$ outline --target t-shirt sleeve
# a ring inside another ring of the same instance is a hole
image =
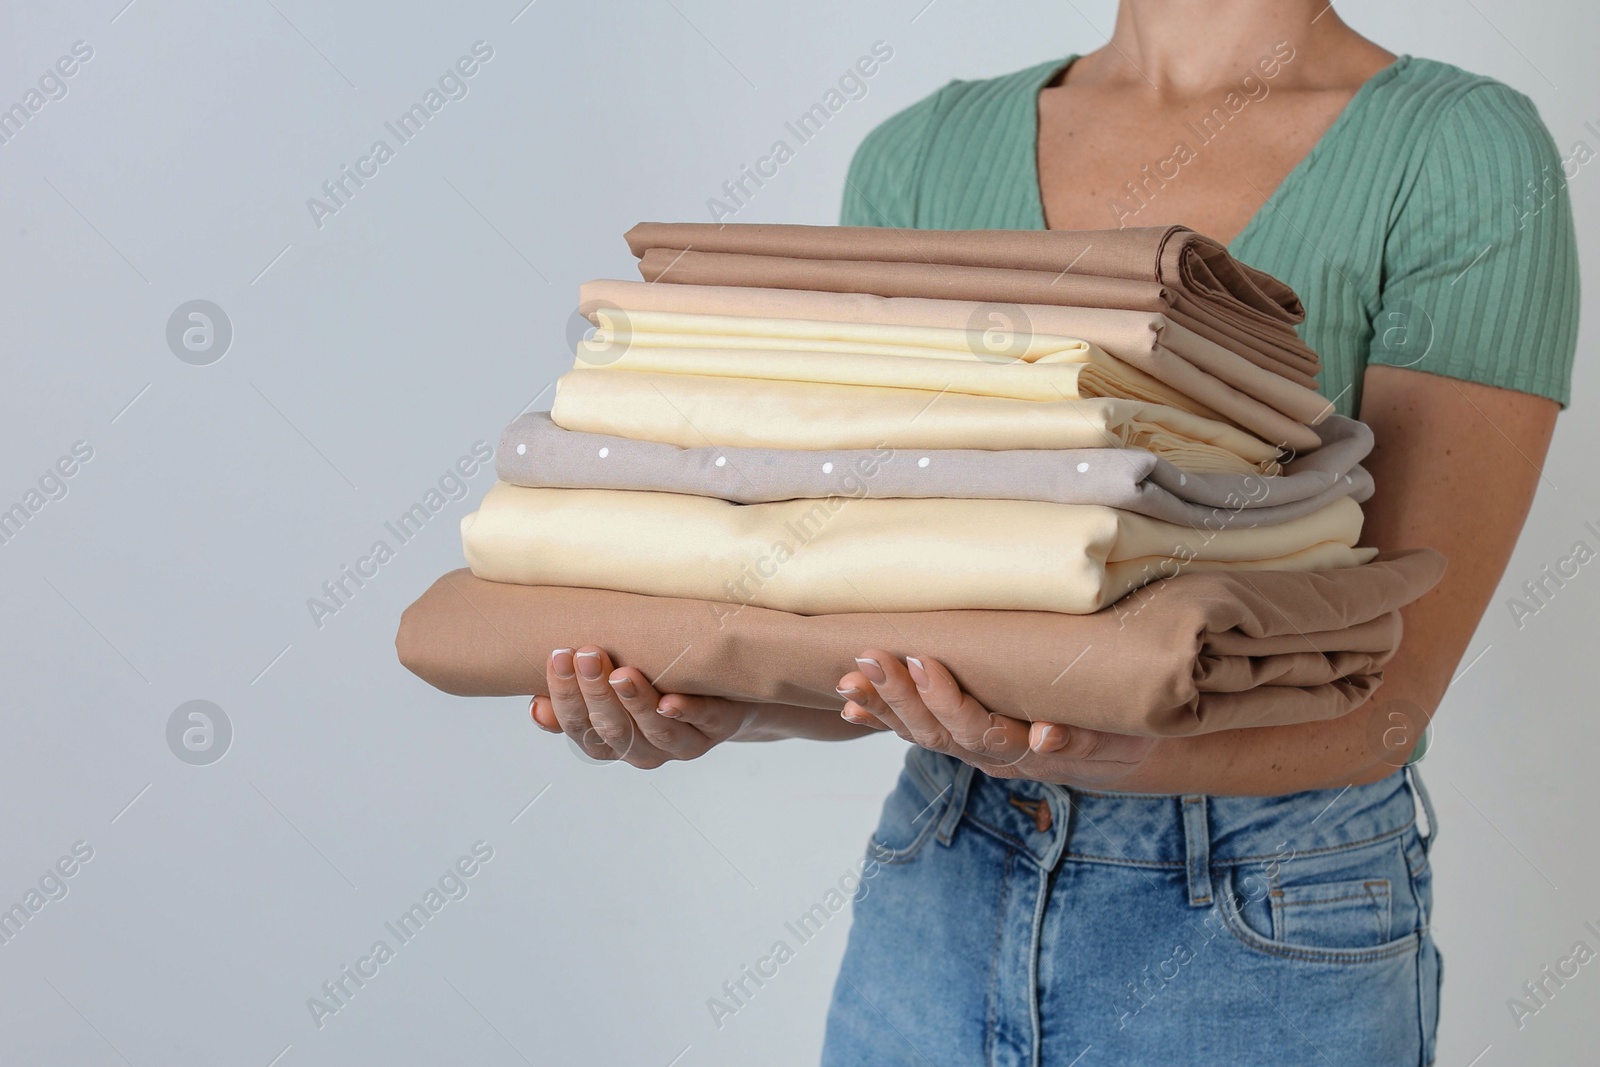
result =
[[[1384,281],[1368,363],[1398,366],[1543,396],[1567,404],[1577,336],[1579,298],[1576,241],[1562,158],[1530,99],[1499,83],[1485,82],[1464,92],[1449,105],[1425,150],[1417,177],[1391,223],[1384,255]]]
[[[931,132],[936,124],[944,91],[941,89],[886,119],[868,134],[856,151],[846,176],[840,220],[844,226],[891,226],[915,229],[918,184]]]

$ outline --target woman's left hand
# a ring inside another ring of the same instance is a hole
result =
[[[947,668],[929,657],[907,657],[904,662],[880,649],[869,649],[856,658],[859,670],[843,676],[837,687],[847,703],[841,715],[849,722],[889,728],[906,741],[959,759],[994,777],[1035,780],[1085,788],[1113,786],[1135,773],[1158,747],[1161,739],[1109,733],[1061,724],[1032,723],[992,713],[962,691]]]

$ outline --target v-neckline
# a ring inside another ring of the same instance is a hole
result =
[[[1371,92],[1403,70],[1412,60],[1411,54],[1402,54],[1388,65],[1373,74],[1360,86],[1309,150],[1286,174],[1226,246],[1232,253],[1257,227],[1263,218],[1266,208],[1298,179],[1352,119]],[[1030,124],[1029,155],[1032,165],[1032,188],[1034,203],[1042,229],[1048,229],[1038,162],[1040,134],[1039,94],[1082,56],[1073,53],[1047,69],[1044,77],[1032,86],[1033,119]]]

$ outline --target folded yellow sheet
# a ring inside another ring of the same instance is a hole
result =
[[[811,320],[985,331],[991,340],[1007,344],[1031,333],[1082,338],[1195,398],[1276,443],[1295,423],[1316,425],[1332,412],[1332,405],[1315,391],[1315,379],[1295,382],[1155,313],[1055,305],[1008,305],[982,302],[732,286],[681,285],[600,279],[581,286],[580,312],[599,324],[599,313],[624,309],[628,317],[647,310],[699,315]],[[1285,442],[1301,450],[1314,446]]]
[[[660,345],[677,344],[681,347],[730,347],[781,350],[862,352],[870,351],[928,358],[986,358],[990,363],[1081,361],[1088,350],[1098,347],[1078,337],[1022,331],[1008,332],[996,328],[970,329],[844,321],[825,321],[756,316],[722,315],[600,307],[591,314],[600,334],[626,341],[629,336],[662,335],[682,337],[682,341],[657,340],[649,343]]]
[[[1032,400],[1123,398],[1168,405],[1214,421],[1222,417],[1195,400],[1079,339],[1050,336],[1017,338],[1018,355],[998,341],[988,349],[980,332],[705,316],[648,313],[600,316],[604,324],[578,346],[576,367],[932,390]]]
[[[478,510],[461,521],[465,557],[474,574],[486,580],[528,585],[574,586],[765,607],[806,615],[868,611],[895,612],[958,609],[1038,610],[1080,614],[1095,612],[1147,582],[1185,572],[1221,569],[1320,570],[1354,566],[1372,558],[1376,550],[1354,548],[1363,520],[1360,506],[1346,497],[1308,516],[1270,527],[1209,531],[1170,524],[1108,507],[1006,500],[829,498],[742,505],[706,497],[642,491],[525,488],[497,482]]]
[[[1235,427],[1161,405],[1118,399],[1036,401],[922,390],[578,368],[559,379],[550,417],[561,428],[695,447],[710,445],[799,449],[918,448],[1034,449],[1121,447],[1144,448],[1189,471],[1278,474],[1277,450]]]

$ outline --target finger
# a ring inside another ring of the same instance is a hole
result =
[[[916,743],[909,730],[895,713],[893,708],[880,696],[871,682],[864,673],[858,671],[845,675],[840,681],[836,691],[847,701],[846,710],[858,709],[909,743]],[[842,713],[849,721],[855,721]]]
[[[1141,736],[1117,734],[1054,723],[1033,723],[1029,735],[1029,745],[1036,753],[1083,761],[1119,763],[1132,762],[1142,758],[1151,745],[1151,739]]]
[[[553,733],[562,733],[562,727],[556,717],[548,696],[536,696],[530,699],[530,715],[534,724],[542,730]]]
[[[905,661],[906,670],[917,690],[923,705],[938,720],[960,748],[984,759],[1008,765],[1024,759],[1029,752],[1029,723],[993,713],[962,690],[954,677],[942,663],[930,657],[908,656]]]
[[[927,707],[905,664],[882,649],[869,649],[856,659],[859,670],[872,684],[877,693],[909,731],[916,744],[934,751],[952,753],[959,747],[950,731]]]
[[[608,677],[608,682],[633,720],[636,729],[651,746],[676,759],[691,759],[703,754],[712,745],[706,735],[693,725],[659,712],[662,696],[642,673],[633,667],[615,669]]]
[[[840,713],[842,718],[849,723],[885,730],[890,729],[881,719],[866,707],[866,702],[873,700],[875,695],[871,693],[871,687],[864,677],[856,673],[852,673],[841,680],[836,690],[844,704]]]
[[[852,701],[847,703],[841,713],[842,718],[853,724],[887,732],[890,728],[883,722],[861,705]]]
[[[616,760],[619,754],[611,749],[590,721],[587,703],[578,682],[573,648],[560,648],[552,651],[546,671],[552,711],[559,725],[581,752],[594,760]]]
[[[591,644],[578,648],[573,656],[577,685],[586,703],[589,720],[610,749],[623,759],[632,762],[629,756],[648,756],[647,752],[635,750],[640,746],[650,746],[635,726],[633,719],[608,681],[608,677],[615,667],[606,651]]]

